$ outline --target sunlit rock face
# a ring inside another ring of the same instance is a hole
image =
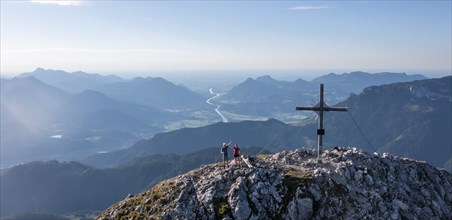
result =
[[[240,167],[231,162],[229,168],[224,169],[221,163],[204,166],[160,183],[149,190],[136,195],[130,195],[124,200],[110,207],[101,214],[97,219],[118,219],[124,216],[146,219],[152,218],[161,219],[325,219],[448,219],[452,210],[452,175],[446,171],[437,169],[426,163],[384,154],[371,154],[355,148],[337,148],[322,152],[322,160],[319,164],[316,151],[303,149],[245,158]]]

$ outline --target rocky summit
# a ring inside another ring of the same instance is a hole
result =
[[[241,169],[233,164],[224,170],[221,163],[207,165],[159,183],[149,190],[136,195],[131,195],[104,211],[97,219],[160,219],[452,219],[452,173],[438,169],[424,162],[393,156],[389,154],[371,154],[355,148],[336,148],[322,152],[322,162],[318,163],[316,150],[300,149],[273,154],[244,157]]]

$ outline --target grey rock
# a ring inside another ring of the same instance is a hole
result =
[[[239,170],[232,168],[224,170],[220,164],[203,166],[188,173],[165,181],[166,185],[157,185],[152,189],[134,196],[130,196],[107,209],[96,219],[116,219],[122,216],[142,216],[146,219],[295,219],[436,219],[449,219],[452,212],[452,174],[424,163],[408,159],[396,157],[386,153],[380,154],[369,154],[357,148],[340,148],[323,152],[322,163],[318,163],[315,150],[302,149],[286,151],[263,157],[252,156],[245,158],[249,165]],[[155,197],[152,190],[160,190],[170,186],[175,187],[161,195],[166,199]]]
[[[374,182],[371,176],[369,175],[365,175],[364,179],[365,179],[366,184],[369,186],[373,186],[374,184]]]
[[[294,220],[298,220],[311,219],[313,211],[313,203],[312,199],[308,198],[305,198],[301,199],[297,199],[290,202],[288,208],[288,219]]]
[[[228,197],[229,203],[232,207],[236,207],[232,210],[234,218],[242,219],[246,219],[251,216],[251,211],[250,206],[247,200],[247,193],[245,184],[245,178],[241,177],[239,177],[235,184],[235,185],[232,186],[230,192],[229,190]]]
[[[396,210],[390,215],[391,219],[392,219],[396,220],[400,218],[400,216],[398,210]]]
[[[402,202],[402,201],[395,199],[392,202],[392,204],[395,210],[396,209],[401,209],[405,211],[407,211],[409,207],[409,206]]]

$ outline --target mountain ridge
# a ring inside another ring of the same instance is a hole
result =
[[[366,146],[366,149],[376,148],[380,151],[388,152],[393,154],[427,161],[436,166],[450,168],[444,165],[452,156],[452,138],[450,134],[452,130],[452,75],[437,79],[418,80],[410,82],[402,82],[378,86],[367,87],[361,94],[351,96],[345,101],[337,104],[337,106],[348,106],[350,117],[337,113],[327,114],[325,116],[327,134],[324,139],[326,144],[343,143],[347,146]],[[362,131],[368,140],[355,138]],[[354,120],[359,125],[359,129],[350,122]],[[309,129],[315,129],[316,124],[312,122]],[[334,129],[338,125],[342,125],[342,129]]]
[[[317,162],[316,154],[314,150],[300,149],[292,151],[285,151],[271,155],[244,158],[245,163],[244,168],[233,167],[225,169],[219,164],[205,166],[164,181],[148,190],[136,195],[132,195],[105,210],[96,219],[114,219],[126,217],[140,218],[171,219],[295,219],[350,218],[357,219],[370,218],[407,219],[420,218],[424,219],[439,218],[448,218],[452,210],[452,174],[437,169],[427,164],[404,158],[395,157],[388,154],[370,154],[355,148],[337,148],[322,152],[322,163]]]
[[[291,122],[290,115],[293,106],[313,104],[311,100],[318,99],[318,85],[321,83],[325,84],[325,99],[327,103],[334,104],[346,100],[351,93],[359,94],[366,87],[393,83],[398,82],[405,82],[415,80],[428,79],[424,76],[419,74],[411,75],[404,73],[391,73],[387,72],[379,73],[370,73],[359,71],[348,73],[338,74],[332,73],[315,78],[310,81],[307,81],[300,78],[294,81],[279,81],[274,79],[268,75],[261,76],[254,79],[249,78],[232,88],[217,100],[222,103],[222,110],[230,113],[241,115],[254,115],[278,118],[279,119],[286,122]],[[300,113],[306,115],[306,113]]]
[[[96,166],[99,161],[115,161],[124,162],[134,158],[139,155],[143,156],[155,154],[165,154],[172,153],[180,155],[193,152],[205,148],[213,148],[220,147],[222,142],[227,142],[231,139],[240,146],[253,147],[262,147],[266,146],[269,149],[280,149],[284,146],[292,146],[298,142],[297,146],[301,146],[303,139],[297,138],[292,134],[298,130],[296,128],[274,119],[270,119],[266,121],[248,121],[225,123],[221,122],[198,128],[185,128],[173,131],[157,134],[149,140],[142,140],[127,149],[96,155],[82,162]],[[274,138],[277,133],[279,134],[279,138]],[[262,137],[257,140],[251,137]]]
[[[181,110],[206,107],[205,98],[199,94],[193,92],[185,87],[176,85],[160,77],[137,77],[130,81],[113,83],[102,85],[95,89],[115,99],[136,103],[156,108],[161,110],[170,109],[177,109]]]
[[[334,87],[338,89],[348,91],[346,92],[361,93],[362,89],[370,86],[375,86],[392,83],[427,79],[428,78],[420,74],[415,74],[409,75],[405,73],[382,72],[376,73],[371,74],[366,72],[360,71],[356,71],[354,72],[338,74],[333,73],[315,78],[310,83],[322,83],[329,87]]]
[[[36,77],[38,79],[48,84],[56,87],[71,93],[76,93],[81,92],[84,90],[96,88],[99,85],[111,83],[125,81],[125,80],[115,75],[102,75],[98,74],[86,73],[82,71],[78,71],[70,73],[62,70],[44,69],[39,67],[32,72],[24,73],[17,76],[17,78],[24,78],[30,76]]]
[[[170,121],[177,120],[179,116],[147,106],[119,101],[97,91],[89,90],[73,94],[41,81],[33,76],[23,78],[1,79],[1,151],[2,167],[35,160],[58,159],[72,160],[100,151],[117,149],[132,145],[140,139],[152,137],[155,133],[163,131],[163,125],[157,126]]]

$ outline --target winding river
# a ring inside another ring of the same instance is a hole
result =
[[[214,95],[214,96],[210,98],[205,102],[211,105],[216,106],[215,111],[221,118],[224,123],[228,122],[228,120],[219,110],[221,106],[216,104],[211,103],[211,99],[212,100],[219,97],[220,95],[219,93],[215,93],[211,87],[209,90],[210,94]]]

